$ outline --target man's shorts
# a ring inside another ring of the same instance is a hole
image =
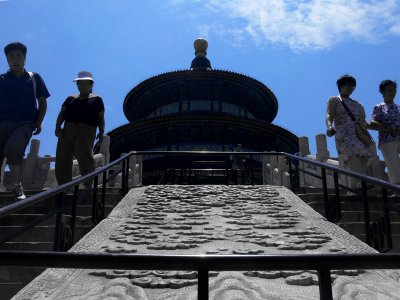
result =
[[[33,131],[35,127],[33,123],[29,122],[0,121],[0,155],[1,161],[5,156],[7,159],[7,164],[16,165],[21,165],[22,163],[26,148],[32,136]]]

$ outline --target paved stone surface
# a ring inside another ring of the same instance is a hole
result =
[[[164,254],[277,254],[310,253],[371,253],[375,251],[338,227],[328,222],[286,188],[267,186],[151,186],[131,190],[111,214],[77,244],[71,251],[90,252]],[[76,270],[48,269],[12,299],[86,299],[191,300],[197,299],[197,272],[101,270]],[[319,299],[317,275],[315,271],[282,271],[210,272],[210,299],[221,300],[254,299]],[[400,273],[396,271],[387,272],[379,271],[350,270],[346,271],[332,271],[334,299],[400,299]]]

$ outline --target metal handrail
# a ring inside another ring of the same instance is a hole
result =
[[[196,270],[198,274],[198,300],[207,300],[209,296],[209,271],[254,271],[277,270],[317,270],[319,281],[320,300],[333,300],[331,277],[331,270],[368,269],[400,269],[400,254],[338,254],[268,255],[152,255],[130,254],[85,253],[77,252],[62,253],[46,252],[22,252],[0,251],[0,266],[17,267],[15,266],[80,269],[108,269],[131,270]]]
[[[282,152],[245,152],[201,151],[133,151],[115,160],[107,165],[99,168],[93,172],[70,182],[53,189],[41,192],[26,199],[7,206],[0,209],[0,218],[22,209],[41,202],[52,197],[58,197],[56,203],[58,207],[53,214],[57,214],[56,232],[55,238],[57,239],[59,234],[63,202],[63,192],[72,188],[74,189],[74,205],[76,206],[76,200],[77,190],[80,184],[93,179],[95,180],[93,199],[93,220],[95,224],[104,217],[105,183],[118,174],[122,172],[122,189],[125,194],[128,190],[129,159],[132,155],[177,155],[182,156],[186,155],[193,156],[206,154],[210,155],[225,156],[229,155],[258,156],[272,155],[285,156],[288,160],[291,185],[292,190],[295,190],[297,182],[292,179],[298,179],[298,173],[301,171],[322,180],[323,184],[325,204],[325,213],[328,220],[335,221],[341,216],[339,187],[346,188],[338,183],[337,174],[341,174],[359,179],[362,183],[361,196],[364,206],[364,217],[366,236],[366,242],[371,246],[375,240],[373,233],[378,228],[384,228],[386,236],[386,248],[375,246],[378,250],[385,251],[392,247],[389,213],[388,212],[389,207],[387,193],[387,189],[400,191],[400,186],[375,178],[336,167],[329,164],[317,161],[291,154]],[[384,221],[379,224],[370,224],[366,182],[378,185],[382,187]],[[320,167],[322,172],[321,176],[316,175],[301,169],[296,164],[296,171],[293,170],[293,161],[299,161]],[[326,170],[332,171],[335,178],[335,201],[329,200],[326,179]],[[103,173],[102,203],[99,206],[98,218],[96,218],[96,207],[98,176]],[[116,165],[122,163],[122,168],[109,177],[107,173],[110,169]],[[25,230],[29,229],[39,222],[36,221],[31,223]],[[251,184],[253,184],[253,166],[251,170]],[[50,217],[51,215],[45,215],[40,221]],[[75,216],[72,216],[72,225],[74,225]],[[4,237],[0,238],[0,242],[5,242]],[[24,231],[18,230],[18,234]],[[55,245],[55,251],[59,249]],[[74,227],[72,226],[72,235]]]
[[[106,184],[117,175],[122,172],[122,193],[128,193],[129,158],[136,153],[131,152],[104,166],[99,168],[89,174],[80,177],[70,182],[61,185],[55,188],[41,192],[26,199],[8,205],[0,209],[0,218],[7,216],[15,212],[39,203],[51,198],[55,198],[54,205],[44,216],[39,216],[33,221],[20,228],[6,234],[0,237],[0,244],[8,241],[12,239],[45,220],[56,215],[56,219],[54,241],[54,251],[66,251],[73,245],[74,237],[76,213],[78,194],[78,189],[80,184],[94,179],[93,188],[89,190],[93,192],[92,217],[93,223],[97,224],[105,215],[104,209],[105,203]],[[73,189],[73,198],[71,210],[72,210],[70,223],[66,229],[62,228],[63,224],[62,216],[64,205],[64,192]],[[97,200],[98,192],[98,176],[102,173],[101,203]],[[108,177],[108,171],[116,165],[122,163],[122,168],[118,170],[112,175]],[[63,234],[69,236],[64,238]],[[64,232],[67,228],[68,232]]]
[[[305,269],[318,271],[321,299],[332,299],[332,291],[330,271],[340,269],[387,269],[400,268],[400,254],[353,254],[339,255],[335,254],[299,255],[231,255],[227,256],[221,255],[149,255],[90,253],[82,253],[72,252],[68,253],[42,252],[0,251],[0,266],[19,266],[42,267],[75,268],[130,269],[179,270],[198,270],[198,299],[208,299],[208,271],[213,270],[218,271],[237,270],[282,270],[287,269],[294,270]],[[73,188],[76,196],[79,184],[92,179],[97,180],[99,175],[103,173],[103,183],[107,171],[116,165],[122,163],[122,168],[116,173],[123,173],[123,190],[127,191],[127,183],[129,171],[129,158],[134,155],[251,155],[284,155],[289,161],[290,181],[300,171],[297,166],[294,172],[292,168],[293,161],[300,161],[320,167],[322,172],[321,176],[315,175],[324,182],[324,194],[327,202],[326,170],[332,171],[335,179],[335,191],[339,186],[336,174],[341,174],[358,178],[362,183],[362,195],[368,216],[368,208],[366,182],[372,183],[382,186],[384,205],[387,209],[387,189],[400,191],[400,187],[385,181],[339,168],[331,165],[306,158],[282,152],[219,152],[197,151],[138,151],[129,153],[89,174],[51,190],[45,191],[21,201],[0,209],[0,218],[16,211],[61,194],[68,189]],[[62,209],[58,209],[59,217]],[[367,217],[366,222],[369,227],[369,221]],[[385,214],[388,215],[388,210],[384,210]],[[62,204],[62,197],[58,202]],[[97,190],[97,181],[94,190]]]
[[[30,206],[41,202],[47,199],[55,196],[60,193],[70,189],[95,177],[106,171],[110,170],[111,168],[125,160],[131,156],[135,154],[135,152],[131,152],[123,156],[108,164],[97,169],[93,172],[89,174],[80,177],[74,180],[56,187],[39,193],[31,196],[25,199],[11,204],[0,209],[0,218],[16,211]]]
[[[315,165],[341,174],[350,176],[362,180],[379,185],[391,189],[400,191],[400,186],[389,182],[365,175],[348,170],[333,166],[333,165],[317,161],[307,158],[283,152],[234,152],[212,151],[137,151],[133,154],[140,155],[203,155],[205,154],[221,156],[228,155],[245,155],[243,156],[252,155],[258,155],[262,156],[267,155],[271,156],[272,155],[285,156],[291,160],[300,161]]]

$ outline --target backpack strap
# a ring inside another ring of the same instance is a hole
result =
[[[36,101],[36,80],[34,75],[33,72],[28,72],[29,75],[32,81],[33,85],[34,97]]]

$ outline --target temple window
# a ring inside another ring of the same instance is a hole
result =
[[[207,100],[193,100],[191,101],[190,102],[190,110],[193,111],[200,111],[198,110],[205,111],[210,111],[211,109],[211,101]]]
[[[222,104],[222,112],[235,115],[239,115],[239,106],[230,103],[224,102]]]

